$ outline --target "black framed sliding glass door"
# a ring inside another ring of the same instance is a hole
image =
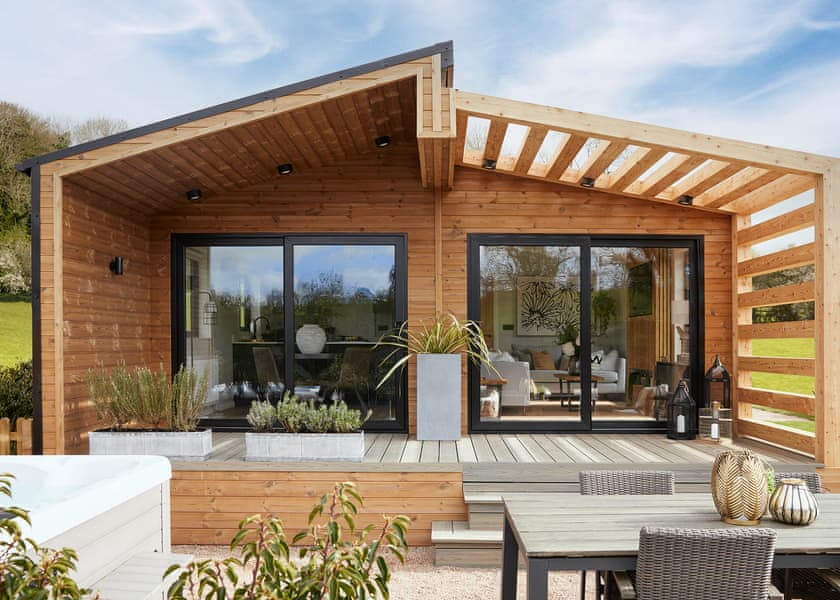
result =
[[[701,374],[702,341],[702,238],[662,236],[630,237],[526,235],[470,235],[468,243],[468,317],[482,323],[490,349],[493,368],[470,368],[470,427],[475,431],[549,430],[554,431],[605,430],[654,430],[664,428],[666,402],[681,378],[687,379],[696,398],[701,398]]]
[[[342,401],[371,415],[366,429],[404,431],[406,427],[406,395],[402,378],[395,378],[378,388],[386,352],[374,347],[377,340],[407,318],[407,298],[405,237],[400,235],[332,235],[232,236],[182,235],[173,237],[173,368],[183,363],[207,374],[211,384],[202,417],[216,427],[246,427],[245,416],[253,400],[279,401],[287,391],[317,403]]]

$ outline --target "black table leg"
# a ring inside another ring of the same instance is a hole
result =
[[[526,560],[527,568],[527,596],[528,600],[545,600],[548,596],[548,560],[535,558]]]
[[[502,590],[501,595],[501,600],[515,600],[517,591],[518,563],[519,546],[506,515],[505,518],[503,542]]]

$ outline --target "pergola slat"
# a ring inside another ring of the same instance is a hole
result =
[[[507,129],[507,123],[497,119],[491,119],[490,126],[487,138],[483,152],[483,158],[498,162],[501,148]]]
[[[728,163],[728,162],[712,160],[692,174],[681,181],[671,189],[666,191],[670,200],[674,200],[683,195],[691,196],[694,198],[698,196],[734,175],[743,169],[743,165]]]
[[[741,214],[749,215],[805,192],[814,188],[816,179],[812,176],[788,174],[773,182],[732,201],[728,204],[718,208]]]
[[[574,159],[586,143],[587,138],[579,136],[573,135],[568,138],[563,146],[559,151],[556,158],[552,163],[545,177],[550,180],[557,180],[562,177]]]
[[[739,368],[741,371],[774,373],[790,375],[814,376],[815,360],[812,358],[768,357],[758,356],[738,356]]]
[[[515,166],[513,170],[515,174],[523,175],[528,173],[543,143],[548,132],[547,127],[535,126],[530,128],[523,146],[516,160]]]
[[[789,285],[765,289],[744,293],[738,295],[738,307],[745,308],[763,306],[773,306],[798,302],[804,302],[814,300],[815,291],[813,281],[799,284]]]
[[[738,325],[738,335],[742,340],[759,339],[780,339],[803,338],[813,338],[815,330],[815,322],[812,320],[798,321],[767,323],[750,324]]]
[[[596,179],[603,174],[606,170],[620,155],[627,147],[627,143],[620,142],[602,141],[581,169],[582,175],[580,176]]]
[[[631,186],[632,191],[641,195],[652,196],[656,196],[668,187],[689,173],[706,160],[700,157],[687,155],[678,154],[673,156],[655,171],[643,180],[639,182],[639,188]]]
[[[745,195],[777,180],[784,176],[783,172],[750,167],[695,198],[695,204],[709,208],[719,208]]]
[[[815,257],[814,243],[810,243],[770,254],[738,263],[737,276],[742,277],[759,275],[814,263]]]
[[[615,173],[603,175],[604,181],[595,184],[612,191],[622,191],[632,184],[649,169],[667,154],[665,150],[645,148],[638,148],[618,169]]]
[[[812,203],[790,212],[778,216],[753,226],[738,231],[738,245],[743,246],[748,246],[779,237],[786,234],[805,229],[814,225],[814,207]]]

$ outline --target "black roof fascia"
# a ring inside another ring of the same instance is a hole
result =
[[[446,77],[446,70],[454,65],[453,42],[450,40],[343,70],[272,89],[198,110],[129,130],[73,146],[27,159],[16,166],[18,171],[29,174],[33,166],[43,164],[145,135],[268,100],[274,99],[319,86],[324,85],[436,54],[441,54],[442,77]],[[448,85],[453,85],[450,78]]]

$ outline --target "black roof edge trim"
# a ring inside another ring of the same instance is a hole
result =
[[[320,76],[243,97],[173,117],[160,121],[28,159],[15,166],[20,171],[28,174],[31,167],[37,164],[43,164],[103,147],[180,125],[200,119],[245,107],[256,103],[281,97],[344,79],[364,74],[439,53],[442,57],[441,64],[444,71],[454,65],[453,41],[450,40]]]

